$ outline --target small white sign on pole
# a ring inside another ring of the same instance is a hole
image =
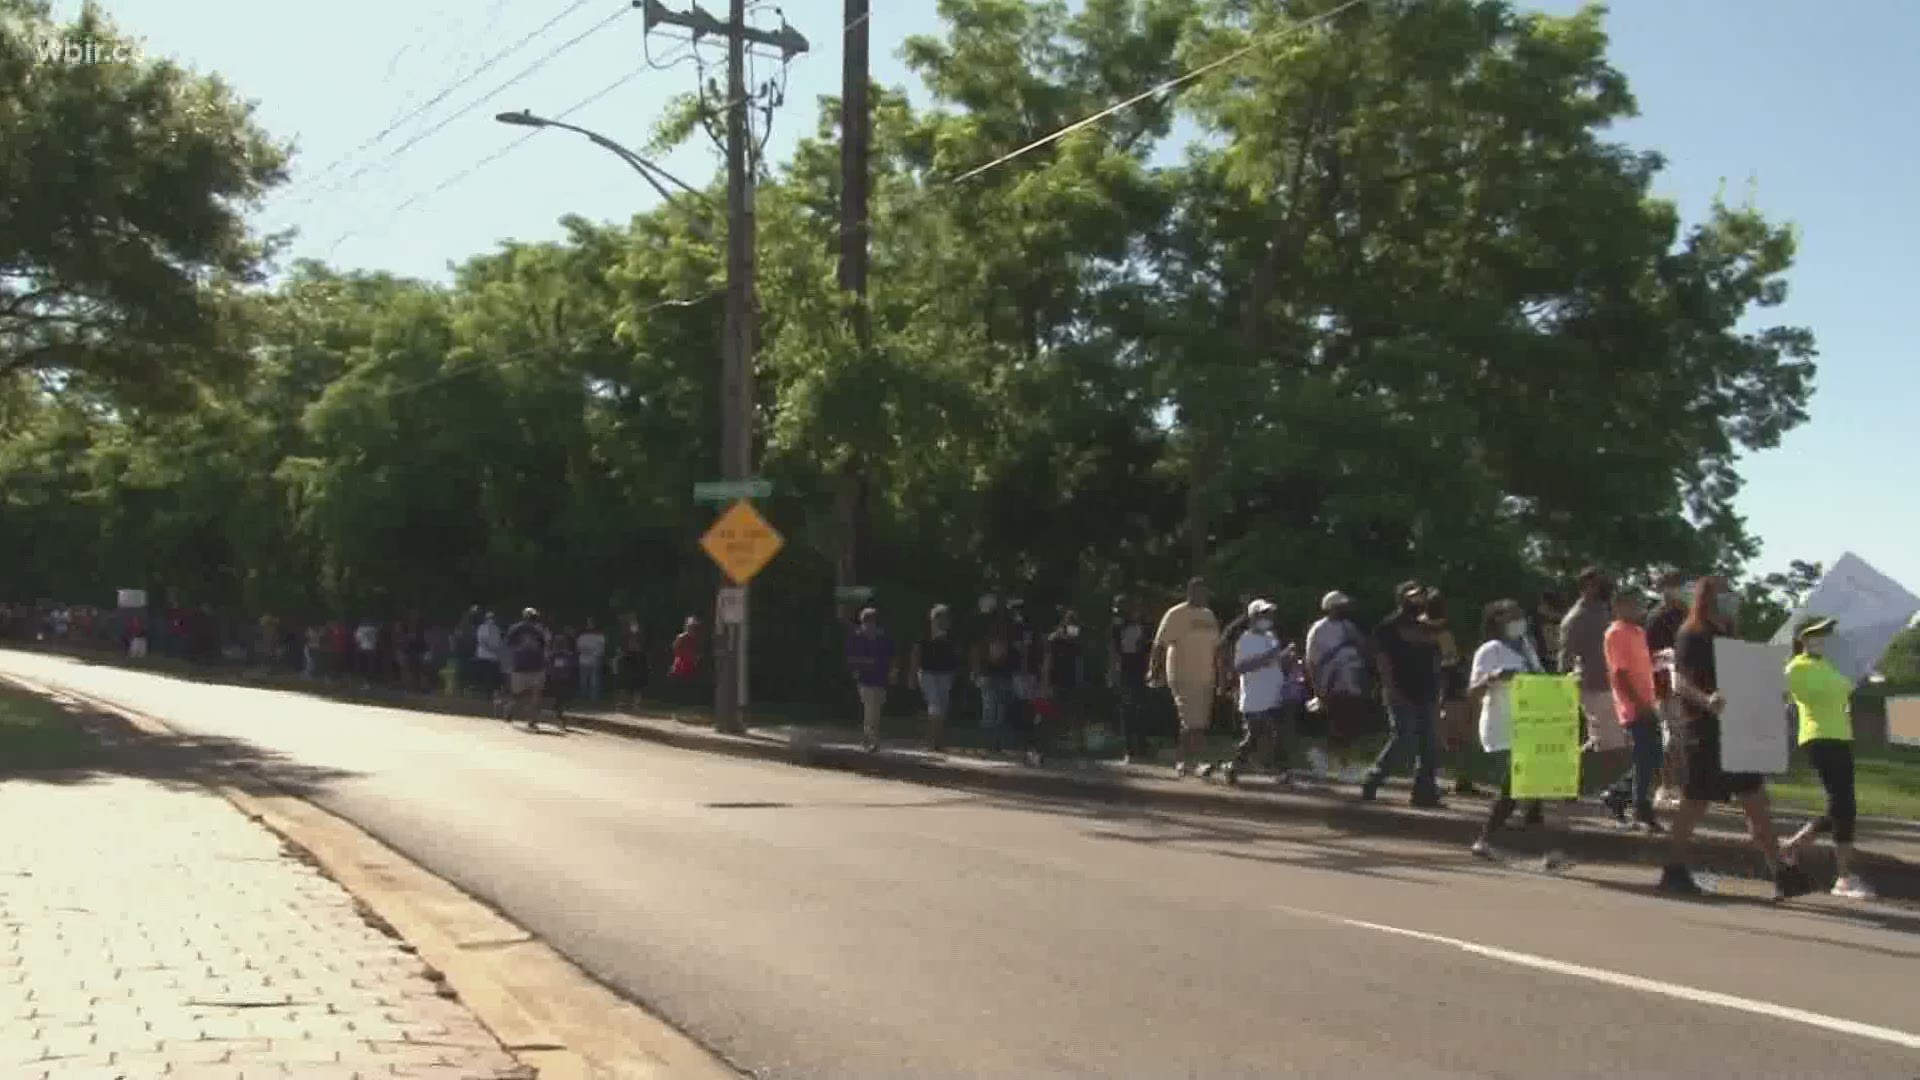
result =
[[[143,589],[117,589],[118,607],[123,609],[134,608],[143,608],[147,606],[147,594]]]
[[[1721,766],[1724,771],[1778,775],[1789,771],[1791,745],[1786,717],[1785,667],[1791,651],[1786,647],[1719,638],[1714,643],[1717,681],[1726,703],[1720,718]]]
[[[737,587],[726,587],[718,590],[717,605],[717,621],[723,625],[730,626],[738,625],[744,620],[745,608],[745,589]]]

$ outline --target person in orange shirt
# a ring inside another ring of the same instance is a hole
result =
[[[1651,650],[1644,625],[1647,605],[1631,590],[1621,589],[1613,599],[1613,621],[1604,633],[1603,647],[1615,714],[1631,739],[1631,769],[1611,786],[1603,796],[1606,804],[1622,827],[1638,827],[1657,834],[1665,831],[1654,816],[1653,789],[1664,757]]]

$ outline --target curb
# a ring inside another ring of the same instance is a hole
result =
[[[664,722],[624,721],[593,715],[569,715],[570,725],[681,749],[844,772],[875,778],[983,793],[1046,798],[1314,825],[1345,833],[1382,834],[1465,849],[1477,833],[1477,821],[1458,812],[1422,810],[1386,801],[1363,803],[1351,795],[1275,794],[1192,783],[1183,786],[1035,770],[969,768],[921,754],[886,751],[871,755],[854,746],[813,742],[797,745],[767,737],[722,735],[698,728],[675,730]],[[1509,833],[1500,840],[1503,848],[1526,856],[1561,851],[1578,861],[1659,867],[1665,863],[1669,849],[1665,840],[1606,827],[1574,826],[1550,812],[1548,827]],[[1742,835],[1701,832],[1694,838],[1692,868],[1729,877],[1765,878],[1765,862]],[[1877,888],[1880,900],[1906,904],[1920,903],[1920,864],[1864,850],[1855,852],[1856,867]],[[1831,874],[1832,847],[1817,843],[1800,860],[1817,874]],[[1486,804],[1476,800],[1462,804],[1478,809]]]
[[[203,784],[300,853],[361,904],[374,922],[411,947],[430,970],[430,978],[443,979],[509,1053],[543,1080],[596,1080],[601,1077],[736,1080],[741,1075],[667,1022],[614,993],[522,927],[352,824],[258,775],[235,776],[202,779]],[[2,674],[0,681],[39,695],[75,702],[151,736],[176,736],[180,733],[153,717],[86,693]]]

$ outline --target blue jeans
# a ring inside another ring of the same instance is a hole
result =
[[[1398,767],[1401,760],[1409,754],[1414,756],[1414,792],[1416,796],[1437,795],[1436,774],[1438,762],[1437,723],[1438,701],[1430,699],[1412,701],[1390,696],[1389,703],[1391,738],[1376,760],[1366,779],[1367,784],[1375,787]]]
[[[982,702],[981,728],[990,749],[1005,750],[1008,741],[1010,712],[1014,694],[1011,676],[996,676],[984,676],[976,680]]]
[[[1656,716],[1650,714],[1628,727],[1631,743],[1631,769],[1610,786],[1609,795],[1628,797],[1633,808],[1642,814],[1651,813],[1653,793],[1664,758],[1664,749],[1660,723]]]

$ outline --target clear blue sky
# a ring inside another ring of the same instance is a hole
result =
[[[1800,226],[1804,240],[1789,302],[1775,317],[1814,328],[1823,353],[1811,420],[1777,448],[1746,460],[1740,506],[1766,547],[1754,571],[1782,568],[1793,557],[1831,562],[1849,548],[1920,592],[1920,500],[1899,477],[1920,457],[1920,363],[1905,325],[1907,289],[1920,285],[1920,216],[1912,211],[1920,143],[1914,139],[1911,62],[1920,55],[1920,5],[1908,0],[1617,0],[1609,20],[1616,64],[1629,75],[1644,115],[1619,133],[1635,145],[1660,149],[1671,161],[1659,190],[1695,219],[1722,186],[1738,200],[1750,189],[1763,210]],[[653,198],[612,156],[562,133],[546,133],[394,217],[393,207],[444,182],[518,137],[490,117],[507,108],[557,113],[643,64],[641,17],[630,11],[507,91],[345,187],[301,203],[315,187],[297,187],[268,206],[261,223],[300,229],[296,251],[347,266],[442,278],[450,264],[509,239],[552,238],[563,213],[618,220]],[[566,6],[558,0],[338,0],[324,5],[208,0],[108,3],[120,25],[148,40],[150,50],[222,75],[257,104],[265,126],[297,144],[296,182],[307,179]],[[815,45],[795,66],[771,151],[778,155],[815,122],[817,96],[837,90],[841,36],[837,0],[794,1],[785,12]],[[475,101],[551,48],[628,7],[627,0],[595,0],[355,161],[380,160],[413,135]],[[667,97],[692,85],[693,68],[647,71],[571,118],[631,144],[643,142]],[[909,79],[896,53],[906,35],[936,31],[935,0],[876,0],[873,36],[876,78],[898,86]],[[703,145],[684,148],[664,163],[698,184],[717,164]],[[1578,0],[1541,0],[1528,6],[1564,13]]]

